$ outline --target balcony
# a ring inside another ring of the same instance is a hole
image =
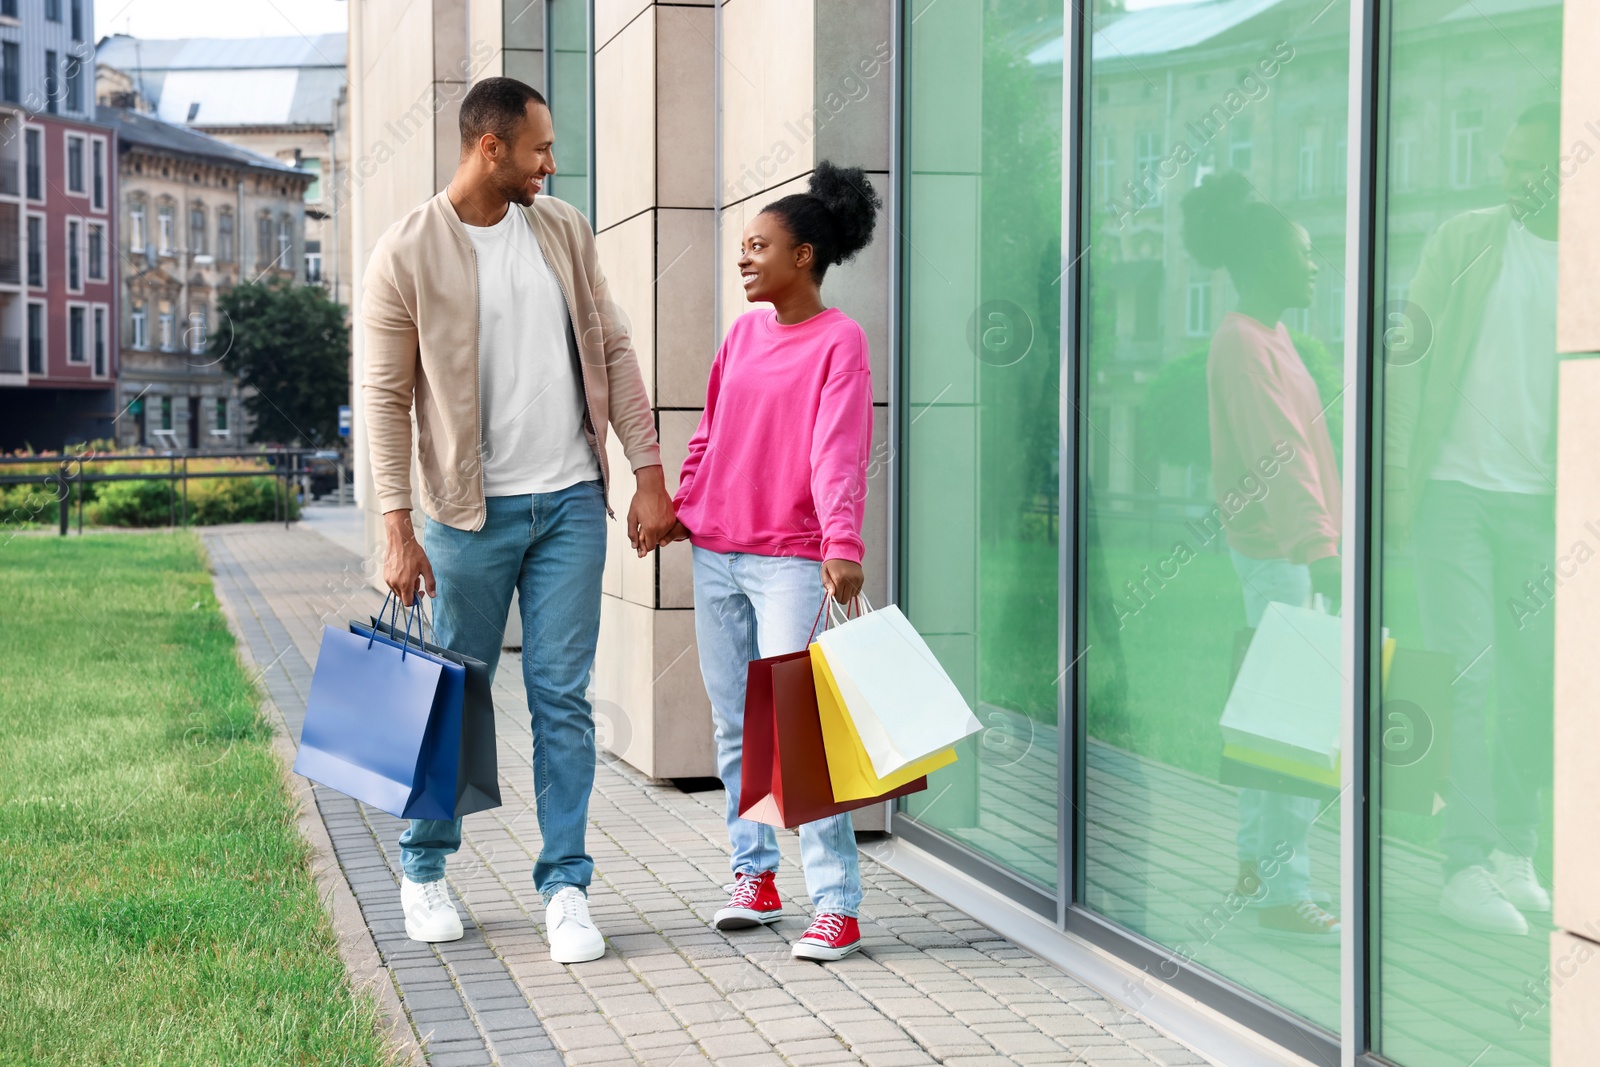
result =
[[[0,338],[0,374],[21,374],[23,370],[22,351],[22,341],[18,338]]]

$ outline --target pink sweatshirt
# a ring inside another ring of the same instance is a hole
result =
[[[1302,564],[1339,554],[1341,495],[1338,471],[1318,389],[1281,322],[1273,329],[1248,316],[1233,311],[1225,317],[1212,341],[1207,365],[1213,482],[1218,505],[1226,517],[1227,543],[1242,555],[1258,559],[1285,559]]]
[[[779,325],[771,308],[745,312],[731,327],[711,367],[703,416],[690,442],[673,504],[694,545],[719,552],[862,561],[861,533],[871,437],[872,397],[867,342],[861,327],[838,309],[829,309],[799,324]]]

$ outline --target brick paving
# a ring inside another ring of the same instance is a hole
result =
[[[721,934],[707,926],[729,878],[720,791],[687,794],[603,755],[590,808],[589,848],[597,863],[590,907],[611,948],[600,961],[572,966],[551,963],[543,933],[543,907],[529,874],[540,844],[528,756],[531,743],[519,670],[504,670],[495,685],[503,807],[468,818],[462,851],[451,859],[447,877],[468,922],[460,942],[430,947],[405,938],[398,900],[398,820],[319,786],[313,792],[337,855],[418,1039],[433,1065],[641,1064],[686,1067],[702,1064],[904,1067],[920,1064],[1189,1065],[1208,1061],[894,872],[862,857],[864,950],[847,960],[822,966],[789,958],[788,947],[809,919],[795,836],[779,835],[785,862],[778,879],[790,916],[772,927]],[[297,738],[322,627],[375,612],[382,600],[365,580],[361,558],[304,526],[218,527],[203,534],[223,600],[284,729]]]

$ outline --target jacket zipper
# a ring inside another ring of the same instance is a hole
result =
[[[540,238],[536,243],[547,268],[556,281],[568,309],[569,324],[572,328],[579,361],[578,376],[583,397],[585,411],[590,428],[594,430],[594,448],[598,465],[602,476],[603,494],[608,515],[614,518],[615,514],[609,502],[609,478],[605,459],[599,452],[599,430],[592,408],[583,369],[584,365],[581,336],[577,329],[574,307],[559,273],[555,270],[543,248],[544,241]],[[539,232],[535,229],[536,239]]]

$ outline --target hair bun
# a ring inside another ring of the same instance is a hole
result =
[[[1227,265],[1243,236],[1249,206],[1254,200],[1254,189],[1246,177],[1237,171],[1207,174],[1200,184],[1185,195],[1182,202],[1183,221],[1182,225],[1183,243],[1193,257],[1205,268],[1214,269]]]
[[[871,241],[878,211],[882,208],[882,199],[871,184],[864,170],[859,167],[842,168],[825,159],[817,164],[809,180],[809,193],[827,207],[837,226],[838,240],[834,262],[843,262],[850,259]]]

